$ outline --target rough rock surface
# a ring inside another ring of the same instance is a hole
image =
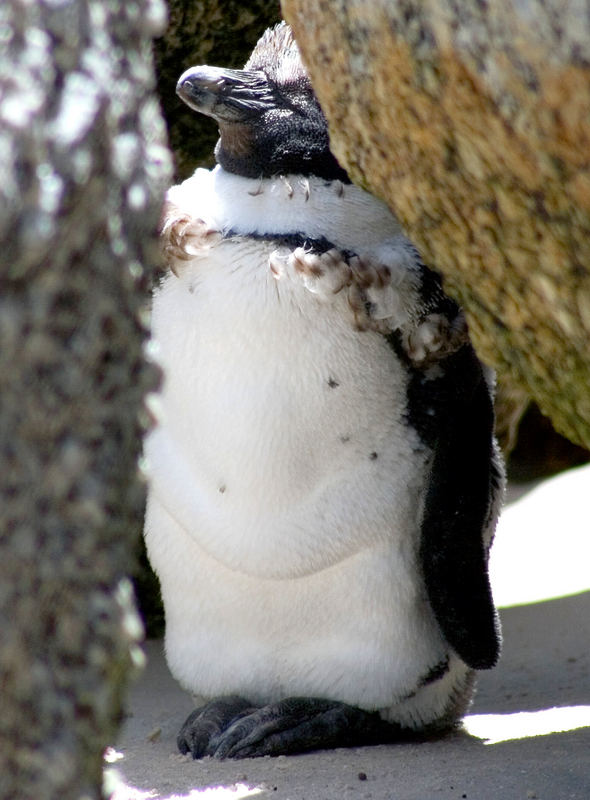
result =
[[[587,2],[567,3],[563,0],[498,0],[492,3],[423,0],[283,0],[283,10],[294,29],[318,95],[329,120],[334,152],[357,181],[385,199],[429,262],[445,273],[448,288],[466,308],[473,338],[481,356],[496,366],[505,378],[531,395],[559,430],[574,441],[590,446],[590,170],[590,14]]]
[[[169,127],[170,143],[176,159],[178,180],[189,176],[197,166],[210,166],[213,162],[213,149],[218,137],[217,126],[210,120],[189,110],[175,94],[176,83],[182,72],[190,66],[205,64],[241,68],[264,29],[280,20],[279,0],[200,0],[169,0],[169,25],[163,37],[156,41],[155,48],[158,88],[164,113]]]
[[[7,800],[94,798],[101,794],[101,751],[114,734],[120,713],[120,697],[141,630],[127,579],[145,494],[135,465],[141,442],[140,411],[145,393],[158,378],[142,357],[146,335],[148,284],[156,259],[156,226],[170,169],[164,126],[153,91],[152,36],[163,29],[166,9],[159,0],[62,0],[58,2],[7,0],[0,7],[0,486],[0,799]]]

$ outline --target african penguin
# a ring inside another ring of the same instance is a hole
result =
[[[493,667],[499,655],[499,629],[487,575],[487,561],[505,479],[493,434],[492,375],[475,357],[460,308],[442,292],[440,277],[425,266],[386,205],[353,184],[330,151],[328,129],[288,26],[281,24],[263,35],[243,70],[196,66],[182,74],[176,91],[191,108],[214,118],[220,129],[214,170],[198,169],[192,177],[169,190],[161,229],[168,270],[153,297],[153,349],[165,375],[156,410],[157,424],[144,445],[150,476],[145,532],[149,556],[160,580],[166,616],[165,648],[170,669],[199,705],[182,727],[177,742],[182,753],[235,758],[402,740],[453,728],[470,702],[476,670]]]

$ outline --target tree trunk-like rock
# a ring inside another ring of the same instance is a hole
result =
[[[4,0],[0,13],[0,481],[0,799],[5,800],[67,800],[101,795],[102,751],[115,732],[120,714],[120,698],[141,630],[127,578],[143,508],[143,487],[136,471],[142,431],[140,413],[145,393],[158,379],[143,357],[147,318],[148,283],[157,258],[156,227],[170,168],[164,125],[153,91],[152,36],[164,28],[165,7],[154,0],[80,0],[73,2]]]
[[[465,307],[473,339],[481,357],[498,368],[501,377],[533,397],[561,433],[590,448],[590,86],[590,12],[588,4],[541,0],[449,3],[438,0],[283,0],[283,10],[294,31],[329,123],[334,152],[356,181],[387,201],[427,261],[445,275],[447,288]]]
[[[188,178],[197,166],[211,166],[213,162],[213,150],[218,137],[217,125],[213,121],[193,112],[176,96],[175,89],[178,79],[184,70],[192,66],[204,64],[242,68],[263,30],[281,20],[278,0],[193,0],[169,0],[169,24],[164,36],[156,41],[155,50],[158,87],[164,113],[169,129],[170,143],[176,159],[178,180]]]

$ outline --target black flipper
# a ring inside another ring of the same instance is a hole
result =
[[[421,535],[420,557],[429,600],[438,623],[447,641],[466,664],[475,669],[491,668],[498,661],[500,646],[499,627],[488,578],[486,549],[482,539],[491,504],[494,412],[491,398],[482,367],[470,345],[466,345],[441,363],[445,375],[431,382],[435,394],[433,440],[434,457],[425,502]],[[422,403],[426,396],[422,380]]]

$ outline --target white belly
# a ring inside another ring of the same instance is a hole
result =
[[[298,286],[276,284],[262,258],[254,264],[242,244],[220,244],[213,256],[190,267],[181,280],[171,277],[154,301],[153,328],[165,374],[160,428],[148,439],[146,452],[154,467],[154,492],[200,546],[228,567],[261,577],[297,577],[332,565],[369,545],[416,533],[418,497],[423,484],[423,465],[417,437],[403,423],[407,376],[381,336],[355,331],[346,317]],[[235,262],[242,274],[231,271]]]
[[[158,426],[145,443],[151,473],[146,532],[149,555],[161,581],[167,620],[167,652],[172,671],[185,687],[202,696],[240,692],[257,703],[292,694],[328,696],[367,708],[389,707],[416,687],[417,679],[445,656],[446,649],[428,606],[415,562],[427,458],[414,431],[403,422],[407,377],[382,336],[354,331],[338,297],[329,305],[299,285],[275,282],[259,250],[272,245],[225,242],[215,248],[207,259],[191,262],[180,278],[169,276],[153,301],[153,330],[165,376]]]
[[[371,710],[388,709],[414,691],[420,678],[434,665],[443,660],[446,651],[416,578],[411,558],[395,543],[370,546],[332,567],[304,577],[286,580],[258,578],[230,569],[207,555],[152,497],[149,506],[148,542],[150,555],[159,573],[166,610],[166,652],[171,671],[184,687],[204,700],[230,693],[242,694],[254,704],[264,704],[289,696],[329,697]]]

